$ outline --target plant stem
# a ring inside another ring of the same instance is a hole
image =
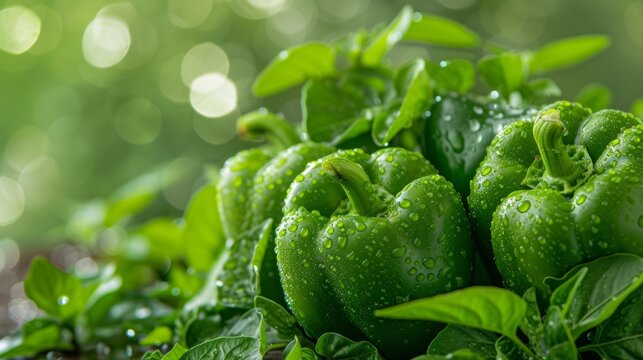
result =
[[[259,110],[245,115],[239,118],[237,125],[237,131],[240,137],[250,140],[266,140],[272,144],[282,149],[287,148],[301,142],[300,137],[290,124],[281,116],[263,110]]]
[[[560,114],[558,110],[550,109],[539,115],[536,120],[533,127],[533,134],[545,167],[545,172],[550,176],[570,181],[574,180],[583,172],[572,160],[568,155],[566,146],[562,143],[562,138],[565,132],[565,125],[560,119]]]
[[[382,203],[376,196],[374,187],[364,169],[358,164],[350,160],[338,157],[325,160],[321,165],[324,171],[341,185],[347,196],[354,212],[361,215],[368,216],[375,215],[382,207]]]

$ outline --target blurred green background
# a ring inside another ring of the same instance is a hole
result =
[[[462,22],[487,39],[506,47],[529,50],[557,38],[584,34],[603,33],[612,37],[612,45],[606,52],[576,68],[553,74],[568,99],[587,83],[600,82],[613,90],[613,107],[629,110],[633,100],[643,94],[643,1],[467,0],[399,1],[369,0],[133,0],[121,1],[26,0],[0,2],[0,256],[0,270],[17,261],[17,246],[28,248],[67,239],[75,233],[73,218],[88,221],[104,212],[103,199],[110,199],[119,186],[146,174],[133,185],[158,193],[152,210],[171,216],[180,216],[193,190],[203,181],[205,168],[220,166],[225,159],[246,145],[235,140],[235,120],[240,114],[260,106],[283,112],[292,121],[299,121],[297,90],[269,99],[255,99],[249,88],[254,77],[281,49],[310,40],[328,40],[352,30],[391,20],[403,5],[409,3],[417,10],[446,16]],[[419,56],[438,58],[460,54],[423,46],[400,45],[394,52],[392,63]]]

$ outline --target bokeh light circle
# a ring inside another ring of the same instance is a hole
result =
[[[5,238],[0,241],[0,272],[14,268],[18,264],[20,257],[20,249],[16,241],[10,238]]]
[[[29,50],[36,42],[41,32],[41,20],[36,13],[26,7],[18,5],[14,5],[0,10],[0,50],[16,55],[21,54]]]
[[[213,0],[169,0],[168,5],[168,16],[171,23],[180,28],[192,28],[198,26],[206,20],[212,10]]]
[[[131,42],[131,38],[129,29],[126,23],[118,17],[108,16],[98,16],[87,27],[84,33],[82,43],[84,56],[87,62],[98,68],[105,68],[113,66],[119,63],[127,54],[129,50]]]
[[[262,19],[270,16],[283,9],[286,5],[288,1],[286,0],[228,0],[228,4],[232,10],[240,16],[249,19]]]
[[[25,194],[27,208],[46,208],[51,202],[53,197],[58,194],[57,192],[60,182],[60,171],[57,163],[55,159],[49,156],[43,156],[28,164],[20,174],[18,182],[23,189]]]
[[[25,194],[20,184],[11,178],[4,176],[0,176],[0,226],[5,226],[14,222],[20,218],[23,213],[25,206]]]
[[[228,75],[229,65],[229,61],[225,51],[213,43],[204,43],[193,47],[184,55],[181,65],[181,76],[183,81],[186,86],[190,86],[195,79],[200,76],[207,73],[218,73],[224,75]]]
[[[49,140],[46,134],[38,128],[31,126],[27,126],[13,133],[6,144],[4,154],[4,159],[15,171],[22,171],[29,163],[46,154],[49,149]]]
[[[211,73],[200,76],[191,83],[190,97],[190,102],[193,108],[200,114],[206,117],[214,118],[223,116],[233,111],[237,105],[237,93],[235,85],[224,75],[217,73]]]

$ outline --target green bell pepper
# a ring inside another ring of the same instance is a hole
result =
[[[512,123],[492,141],[471,185],[471,194],[468,199],[474,233],[487,251],[487,257],[493,251],[495,262],[507,287],[520,293],[532,286],[545,291],[543,279],[548,276],[559,276],[579,263],[616,252],[628,252],[643,256],[643,188],[640,177],[643,172],[642,122],[633,115],[614,110],[603,110],[593,114],[578,104],[561,101],[545,107],[531,119]]]
[[[317,337],[326,332],[337,332],[354,339],[366,337],[385,353],[394,358],[410,357],[425,352],[429,341],[442,327],[436,323],[380,319],[373,316],[374,310],[415,299],[434,295],[467,286],[471,275],[471,243],[468,222],[460,197],[451,184],[438,174],[432,165],[418,153],[398,148],[386,148],[369,155],[360,150],[342,150],[312,163],[295,179],[285,200],[284,217],[277,230],[276,249],[281,278],[288,303],[295,316],[310,336]]]
[[[498,132],[507,125],[527,115],[528,110],[508,107],[497,102],[482,101],[465,95],[457,94],[448,94],[436,97],[429,111],[424,114],[425,132],[424,137],[423,152],[425,156],[439,171],[446,179],[453,183],[456,190],[465,198],[469,195],[469,184],[485,154],[486,148]]]
[[[218,205],[224,232],[229,241],[227,247],[235,250],[229,260],[229,268],[245,269],[233,264],[240,260],[249,264],[257,241],[256,228],[270,218],[276,227],[282,216],[281,208],[289,185],[310,161],[317,159],[334,151],[332,147],[322,144],[308,142],[300,143],[299,137],[286,121],[277,115],[261,112],[257,112],[243,116],[238,123],[238,132],[243,137],[251,139],[266,139],[274,146],[256,148],[242,151],[227,160],[222,169],[218,187]],[[262,295],[285,305],[283,293],[279,279],[274,246],[274,231],[270,231],[268,244],[263,258],[259,281],[261,285]],[[232,296],[222,298],[222,302],[229,306],[252,307],[252,294],[240,296],[244,285],[234,277],[219,279],[222,294],[228,294]]]

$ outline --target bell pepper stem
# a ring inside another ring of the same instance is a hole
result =
[[[567,180],[574,180],[581,174],[581,170],[572,160],[568,154],[566,147],[562,142],[562,138],[566,130],[564,124],[560,119],[560,114],[558,110],[550,109],[539,115],[535,121],[533,128],[534,137],[546,171],[550,176]]]
[[[374,187],[364,169],[358,164],[350,160],[338,157],[325,160],[321,165],[326,174],[330,176],[341,185],[345,192],[351,205],[353,211],[360,215],[367,216],[375,215],[380,208],[380,201],[377,199]]]
[[[259,110],[254,112],[246,114],[239,118],[237,125],[237,131],[240,137],[249,140],[266,140],[275,146],[284,149],[301,142],[300,137],[290,124],[281,116],[263,110]]]

